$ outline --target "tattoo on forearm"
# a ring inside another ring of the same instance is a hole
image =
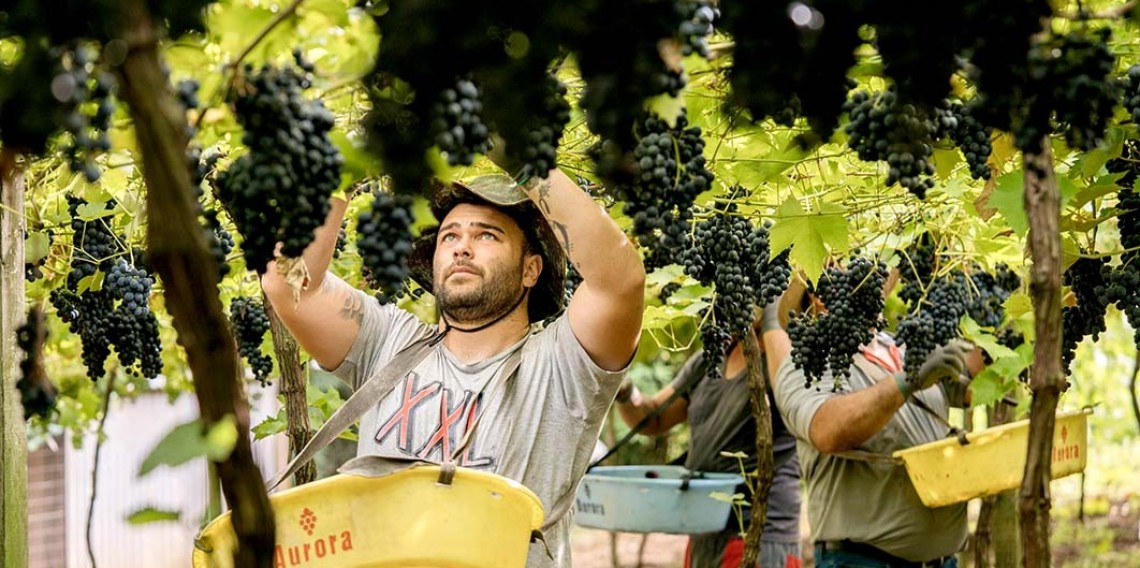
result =
[[[550,206],[548,200],[551,189],[551,185],[548,180],[538,178],[538,181],[532,186],[525,189],[530,197],[534,200],[534,193],[537,192],[538,198],[536,202],[541,212],[546,216],[550,216]]]
[[[550,222],[553,228],[557,231],[556,236],[561,243],[568,254],[573,250],[573,243],[570,241],[568,228],[565,223],[564,223],[551,219]]]
[[[349,293],[346,298],[340,314],[343,319],[355,321],[358,325],[362,323],[363,317],[363,303],[359,295],[354,293]]]

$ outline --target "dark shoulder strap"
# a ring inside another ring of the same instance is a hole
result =
[[[267,483],[267,490],[273,489],[311,459],[322,449],[330,443],[369,409],[393,390],[397,382],[415,368],[443,336],[433,335],[412,343],[399,352],[390,362],[371,377],[358,389],[345,402],[324,424],[313,437],[284,468]]]

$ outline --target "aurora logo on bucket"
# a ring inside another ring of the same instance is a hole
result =
[[[1056,463],[1062,461],[1080,459],[1080,446],[1078,443],[1068,444],[1068,427],[1062,426],[1061,435],[1061,445],[1054,445],[1053,450],[1052,462]]]
[[[352,535],[352,530],[343,530],[338,534],[332,533],[307,542],[285,546],[280,544],[276,545],[274,568],[280,568],[303,565],[313,561],[353,550]],[[299,522],[300,527],[311,537],[316,530],[317,516],[311,509],[305,508],[302,512]]]
[[[301,527],[311,536],[315,528],[316,520],[315,514],[309,509],[305,508],[302,513],[300,521]]]

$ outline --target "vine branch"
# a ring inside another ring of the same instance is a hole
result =
[[[236,71],[244,60],[272,31],[286,19],[293,16],[304,0],[294,0],[291,4],[277,14],[239,54],[234,60],[225,66],[229,73],[229,77],[225,82],[226,87],[220,101],[217,92],[209,105],[200,112],[195,121],[194,130],[198,130],[203,119],[210,109],[215,107],[223,100],[228,98]]]
[[[103,404],[103,412],[96,431],[96,442],[94,456],[94,462],[91,475],[91,494],[88,506],[86,525],[86,548],[92,568],[97,568],[92,541],[93,520],[97,489],[98,471],[102,447],[104,442],[105,423],[109,412],[110,401],[114,391],[114,373],[109,373]]]

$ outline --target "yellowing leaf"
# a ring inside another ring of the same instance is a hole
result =
[[[32,263],[44,258],[48,255],[50,244],[50,240],[47,234],[41,231],[30,232],[24,244],[25,248],[25,262]]]
[[[848,227],[845,209],[835,204],[823,204],[819,211],[809,212],[805,211],[798,200],[790,196],[776,211],[776,222],[770,230],[770,244],[773,257],[791,246],[790,257],[792,262],[802,268],[810,281],[815,282],[823,271],[824,264],[831,251],[846,251],[849,242]]]
[[[649,100],[648,105],[649,109],[668,124],[670,128],[675,127],[678,119],[686,107],[685,100],[681,95],[676,97],[665,95],[660,95]]]
[[[933,151],[933,158],[936,169],[937,177],[941,180],[946,180],[950,178],[953,172],[954,167],[962,160],[960,153],[955,149],[936,148]]]
[[[1013,319],[1019,319],[1024,315],[1033,313],[1033,308],[1031,300],[1027,294],[1021,293],[1014,293],[1007,298],[1003,305],[1006,312],[1007,316]]]

